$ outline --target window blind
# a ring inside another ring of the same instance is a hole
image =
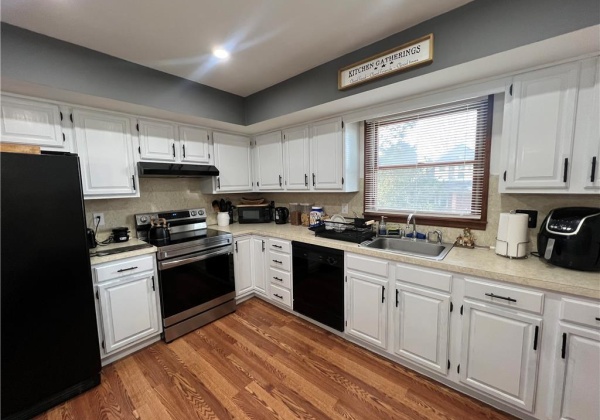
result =
[[[396,215],[412,213],[442,218],[480,220],[486,216],[492,105],[494,97],[486,96],[366,121],[365,128],[365,213],[373,215]]]

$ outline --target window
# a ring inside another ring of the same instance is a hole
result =
[[[413,213],[420,216],[416,219],[419,224],[485,229],[487,214],[487,198],[493,95],[424,109],[369,121],[365,125],[365,216],[377,218],[385,214],[391,221],[406,221],[406,214]]]

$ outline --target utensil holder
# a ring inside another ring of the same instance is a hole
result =
[[[217,215],[217,225],[220,226],[228,226],[230,221],[230,217],[229,212],[219,212]]]

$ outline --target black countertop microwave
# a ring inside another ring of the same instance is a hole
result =
[[[271,207],[267,204],[262,205],[237,205],[238,221],[240,224],[247,223],[267,223],[271,222]]]

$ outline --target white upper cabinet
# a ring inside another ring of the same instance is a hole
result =
[[[180,147],[181,159],[182,162],[207,164],[211,163],[211,155],[209,145],[210,139],[210,135],[207,129],[199,127],[179,125],[178,127]]]
[[[148,160],[154,160],[172,162],[176,161],[177,156],[175,142],[176,125],[172,124],[153,120],[139,119],[137,125],[139,133],[140,151],[141,159]]]
[[[309,182],[310,166],[309,130],[308,126],[303,126],[288,129],[283,131],[284,160],[285,174],[285,186],[286,190],[309,190],[310,186]]]
[[[343,166],[344,158],[342,125],[341,118],[336,118],[312,124],[311,129],[312,170],[311,179],[313,190],[341,190],[343,185]]]
[[[512,84],[506,93],[504,116],[500,192],[516,193],[599,193],[598,172],[600,165],[600,87],[598,57],[525,73],[515,76]]]
[[[24,144],[41,146],[43,149],[56,150],[65,148],[65,140],[61,128],[61,113],[58,105],[12,97],[3,95],[1,99],[1,109],[2,113],[1,128],[1,137],[3,142]]]
[[[202,191],[206,193],[235,192],[243,192],[252,191],[251,170],[251,152],[250,139],[245,136],[238,135],[220,132],[213,132],[214,150],[214,161],[216,167],[220,172],[218,177],[211,177],[203,178],[201,182]]]
[[[281,135],[281,131],[278,131],[261,135],[255,137],[255,146],[254,150],[255,156],[255,163],[254,170],[256,185],[258,190],[283,190],[283,151]]]
[[[117,114],[94,111],[74,109],[73,113],[75,128],[76,145],[80,160],[84,198],[104,198],[139,197],[139,193],[133,160],[133,151],[130,119]]]

